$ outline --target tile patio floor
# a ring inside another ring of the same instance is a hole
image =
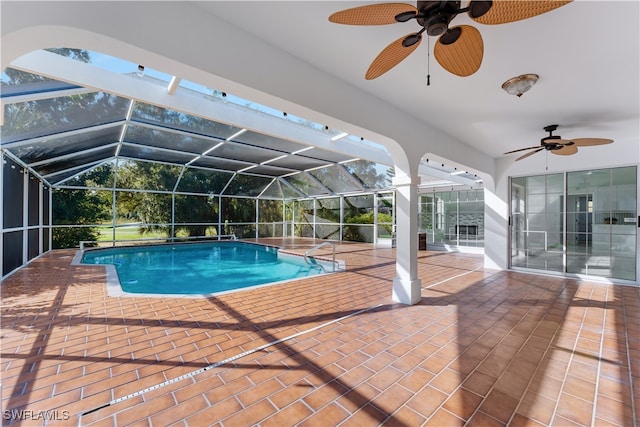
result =
[[[482,256],[428,251],[419,253],[419,276],[423,284],[422,302],[411,307],[392,303],[391,281],[395,274],[394,249],[376,249],[364,244],[343,244],[337,246],[338,258],[346,261],[347,272],[203,299],[106,297],[104,267],[70,265],[74,251],[52,251],[9,277],[2,285],[1,366],[3,423],[13,425],[96,425],[343,426],[582,425],[631,426],[640,424],[640,288],[581,282],[575,280],[482,269]],[[312,240],[300,239],[274,242],[301,252],[314,245]]]

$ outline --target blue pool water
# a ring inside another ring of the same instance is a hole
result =
[[[209,294],[319,274],[324,272],[320,267],[308,265],[299,257],[279,255],[276,248],[247,243],[233,242],[213,242],[150,246],[112,248],[86,251],[81,259],[83,264],[114,264],[116,269],[123,292],[135,293],[180,294]]]

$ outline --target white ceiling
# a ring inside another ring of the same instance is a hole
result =
[[[308,1],[254,2],[243,1],[227,2],[198,2],[206,11],[311,65],[385,101],[413,116],[493,157],[501,157],[503,152],[537,144],[545,134],[543,127],[550,124],[560,124],[557,134],[565,138],[596,137],[613,139],[619,144],[638,144],[640,104],[640,44],[639,39],[640,3],[636,1],[576,1],[553,11],[524,21],[492,26],[477,24],[464,14],[458,15],[451,25],[470,24],[479,29],[484,41],[484,56],[481,69],[470,77],[462,78],[448,73],[431,57],[430,65],[431,85],[426,86],[428,48],[426,37],[416,51],[396,67],[377,79],[370,81],[363,79],[369,64],[385,46],[402,36],[421,29],[415,21],[384,26],[349,26],[330,23],[327,17],[335,11],[376,2]],[[507,94],[500,87],[506,79],[525,73],[536,73],[541,77],[534,88],[520,98]],[[434,40],[429,41],[432,54]]]

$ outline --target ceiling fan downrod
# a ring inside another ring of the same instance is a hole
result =
[[[558,125],[549,125],[544,127],[544,130],[549,133],[549,135],[541,139],[541,145],[542,145],[548,150],[552,150],[555,145],[558,145],[552,143],[552,140],[559,140],[562,138],[561,137],[557,135],[553,135],[553,133],[558,127]]]

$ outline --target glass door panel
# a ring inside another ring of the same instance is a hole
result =
[[[563,271],[563,222],[564,215],[563,188],[563,174],[555,174],[517,178],[512,178],[511,183],[511,264],[515,267],[521,267],[552,271]]]
[[[572,261],[567,266],[567,272],[620,279],[635,280],[636,272],[636,236],[637,232],[636,213],[637,188],[636,167],[626,167],[593,171],[571,172],[567,174],[568,188],[568,200],[575,203],[576,236],[568,236],[568,242],[576,241],[576,245],[572,246],[568,243],[568,258]]]
[[[564,189],[564,174],[511,178],[511,266],[636,281],[637,221],[637,167],[633,167],[572,172],[566,173],[566,193]]]

